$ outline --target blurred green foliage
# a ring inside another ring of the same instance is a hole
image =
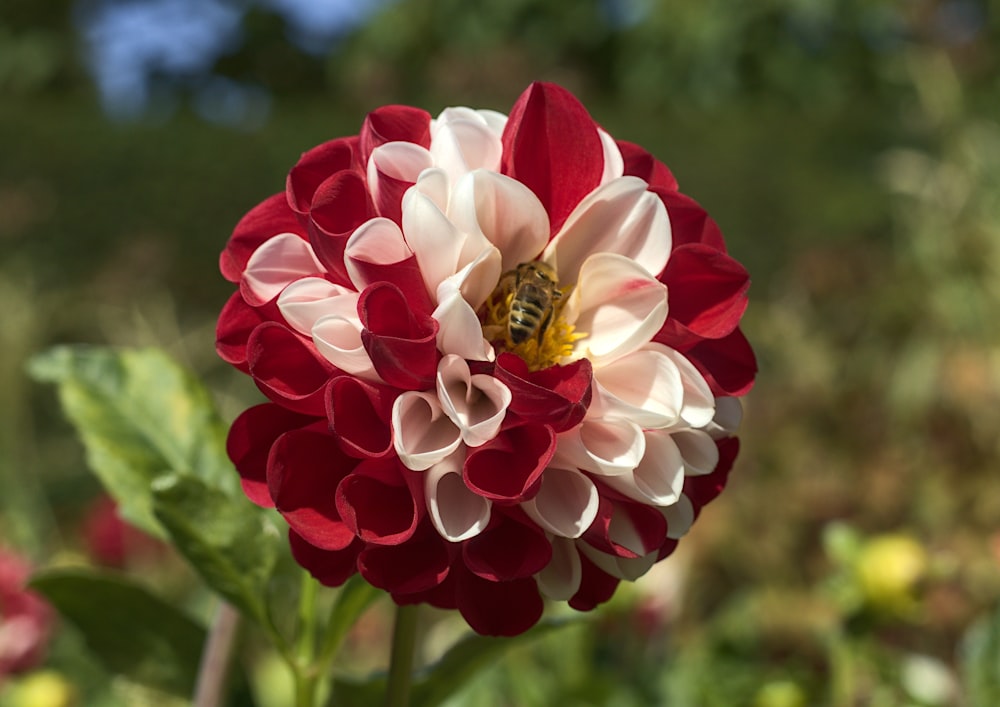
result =
[[[0,537],[46,563],[80,561],[82,513],[98,488],[51,392],[27,381],[24,364],[33,353],[63,341],[162,346],[205,378],[227,420],[257,397],[251,386],[214,358],[214,318],[232,287],[217,274],[216,258],[232,226],[251,205],[283,187],[284,174],[302,151],[326,139],[356,132],[366,111],[387,102],[413,103],[435,112],[454,104],[506,109],[532,79],[555,80],[574,90],[612,135],[643,144],[671,166],[685,191],[709,209],[755,280],[744,328],[758,353],[762,372],[747,402],[742,451],[727,492],[707,509],[677,553],[590,621],[518,646],[450,702],[455,705],[748,705],[754,707],[993,704],[997,671],[996,611],[1000,597],[1000,325],[1000,5],[994,0],[730,0],[508,1],[400,0],[320,57],[296,50],[278,17],[256,10],[245,15],[245,44],[218,59],[214,72],[267,87],[274,98],[269,122],[251,133],[204,123],[189,108],[123,125],[106,120],[84,70],[69,4],[12,0],[0,6],[0,299]],[[74,678],[89,704],[116,704],[70,634],[55,648],[51,664]],[[349,640],[356,670],[377,665],[385,617],[375,611]],[[892,549],[921,549],[920,571],[901,590],[906,611],[885,611],[896,563]],[[456,633],[451,618],[431,615],[425,658],[441,655]],[[202,602],[175,557],[166,595],[174,602]],[[244,659],[269,664],[258,647]]]

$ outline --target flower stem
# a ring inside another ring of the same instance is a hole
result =
[[[410,688],[416,643],[418,610],[418,605],[397,606],[393,634],[385,707],[408,707]]]
[[[316,649],[315,640],[316,624],[315,615],[318,584],[308,573],[303,571],[298,611],[298,637],[294,661],[292,665],[295,683],[295,707],[313,707],[316,697],[317,677],[313,663]]]
[[[236,635],[239,627],[240,617],[239,613],[227,603],[223,602],[219,606],[204,648],[200,664],[195,692],[192,702],[195,707],[217,707],[223,703],[223,692],[226,685]]]

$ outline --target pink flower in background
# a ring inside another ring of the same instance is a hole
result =
[[[13,552],[0,548],[0,683],[6,675],[24,672],[35,667],[44,659],[53,620],[52,610],[41,597],[25,588],[32,569],[27,561]]]
[[[82,524],[82,531],[88,555],[96,564],[116,568],[124,568],[133,560],[161,556],[166,548],[160,541],[146,534],[123,520],[119,514],[117,505],[113,499],[105,495],[96,499],[88,508]]]
[[[227,446],[251,501],[277,509],[289,524],[293,556],[324,584],[339,585],[356,572],[403,603],[425,602],[459,610],[474,630],[484,634],[517,635],[539,620],[545,596],[586,611],[609,598],[620,580],[635,580],[672,551],[704,505],[721,491],[738,449],[739,397],[750,389],[756,369],[753,353],[737,326],[747,304],[748,273],[727,254],[720,231],[699,205],[681,193],[668,169],[640,147],[612,139],[569,92],[553,84],[532,84],[507,116],[491,111],[449,107],[436,118],[417,108],[389,105],[368,115],[358,136],[333,140],[306,152],[289,174],[285,190],[252,209],[237,226],[219,261],[224,276],[240,286],[219,316],[217,349],[224,359],[251,376],[270,402],[248,409],[234,422]]]

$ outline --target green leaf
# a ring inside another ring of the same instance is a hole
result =
[[[495,638],[471,634],[460,640],[446,652],[439,661],[422,671],[414,680],[411,692],[411,706],[416,707],[436,707],[455,694],[483,669],[495,663],[511,648],[534,640],[557,629],[579,622],[580,618],[573,617],[543,620],[529,631],[514,637]],[[338,678],[334,681],[331,704],[341,707],[365,707],[382,702],[386,689],[386,675],[378,674],[366,679]]]
[[[211,588],[262,626],[269,628],[270,624],[264,600],[265,588],[278,556],[280,539],[276,529],[256,507],[242,497],[231,497],[200,480],[189,476],[171,475],[157,480],[153,485],[153,509],[155,516],[167,531],[174,544]]]
[[[385,594],[371,585],[356,573],[339,590],[333,607],[323,640],[321,654],[322,668],[334,657],[344,638],[357,620],[375,601]]]
[[[966,632],[961,645],[960,658],[967,703],[971,707],[990,707],[1000,704],[1000,605],[991,616],[985,617],[976,623]]]
[[[140,585],[118,575],[86,569],[63,569],[44,572],[34,577],[30,585],[55,606],[64,618],[79,629],[93,654],[110,673],[122,676],[142,685],[184,697],[191,696],[195,684],[200,653],[205,640],[205,630],[189,617]]]
[[[77,430],[86,450],[88,464],[120,506],[122,515],[138,527],[162,537],[164,533],[152,515],[150,483],[168,470],[189,470],[208,484],[237,494],[237,476],[225,452],[226,428],[217,415],[207,392],[198,381],[158,349],[122,350],[81,346],[56,347],[33,358],[28,369],[36,380],[57,384],[63,410]]]

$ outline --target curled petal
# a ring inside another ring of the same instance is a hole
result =
[[[295,532],[312,545],[325,550],[343,550],[353,542],[355,533],[343,523],[335,503],[337,485],[358,463],[341,452],[333,437],[323,430],[324,424],[305,429],[289,431],[277,438],[268,457],[267,470],[268,487],[277,509]]]
[[[544,609],[544,604],[534,579],[530,577],[503,582],[494,582],[480,577],[458,565],[457,600],[458,608],[462,616],[478,634],[490,636],[516,636],[528,630],[540,619]]]
[[[706,340],[685,351],[685,356],[691,360],[703,375],[714,394],[739,397],[748,393],[753,386],[755,375],[758,369],[756,359],[753,351],[741,330],[737,328],[730,335],[718,340]]]
[[[309,243],[295,233],[282,233],[271,238],[262,244],[248,260],[240,285],[243,296],[249,304],[260,305],[276,297],[290,283],[300,278],[323,273],[325,269],[316,257]]]
[[[638,466],[645,452],[645,439],[640,427],[629,420],[614,420],[586,419],[578,426],[559,435],[558,452],[555,465],[567,468],[578,468],[604,476],[615,476],[629,473]]]
[[[335,306],[333,301],[340,296],[346,296],[356,310],[357,294],[345,287],[332,283],[324,278],[314,277],[306,277],[291,283],[278,295],[277,304],[282,316],[289,325],[301,334],[311,336],[314,325],[321,318],[328,315],[342,313],[340,306],[346,300],[339,300]]]
[[[336,489],[336,507],[346,526],[363,541],[379,545],[399,545],[412,537],[423,515],[423,500],[415,498],[405,476],[396,459],[392,457],[367,460],[358,465],[353,472],[343,477]]]
[[[585,555],[581,555],[581,576],[579,589],[568,602],[571,607],[579,611],[590,611],[598,605],[607,601],[611,598],[620,581],[618,577],[613,576],[602,570]]]
[[[408,391],[402,394],[395,400],[392,411],[393,444],[400,461],[409,469],[419,471],[427,469],[441,461],[457,450],[461,442],[461,432],[444,413],[436,395],[429,392]]]
[[[493,172],[478,170],[467,175],[457,182],[448,215],[455,225],[464,233],[480,233],[502,253],[501,271],[509,271],[521,263],[535,259],[542,251],[549,239],[549,225],[548,214],[534,193],[521,182]]]
[[[700,430],[681,430],[674,433],[672,437],[677,446],[683,461],[685,472],[688,476],[709,474],[715,469],[719,461],[719,451],[714,440],[705,432]]]
[[[321,549],[309,543],[290,528],[289,538],[292,555],[297,563],[308,571],[317,581],[326,586],[339,587],[357,572],[357,562],[359,554],[364,547],[364,543],[355,538],[352,543],[342,550],[332,551]]]
[[[618,476],[606,476],[603,480],[607,485],[626,496],[639,502],[662,506],[666,506],[677,502],[683,487],[685,476],[685,463],[680,449],[671,434],[663,430],[648,430],[644,432],[645,442],[645,452],[639,465],[631,472]]]
[[[576,204],[598,185],[604,172],[604,153],[597,126],[586,110],[570,92],[554,84],[535,82],[523,93],[513,107],[503,133],[503,159],[501,172],[527,185],[537,196],[549,215],[551,232],[556,233]]]
[[[357,312],[359,297],[356,293],[347,292],[324,303],[324,308],[327,314],[319,318],[313,325],[311,332],[314,344],[323,357],[344,372],[372,381],[382,382],[362,341],[362,324]]]
[[[666,165],[659,161],[643,148],[633,143],[619,140],[617,144],[623,159],[624,174],[639,177],[649,184],[651,188],[658,188],[667,191],[674,191],[678,188],[678,184],[674,176]],[[673,216],[671,220],[673,225]]]
[[[337,172],[357,167],[358,163],[358,137],[336,139],[326,142],[307,151],[290,171],[286,180],[286,200],[289,207],[302,218],[308,214],[315,194],[320,184]]]
[[[358,304],[358,312],[363,328],[361,335],[363,344],[376,370],[383,380],[389,384],[405,390],[421,390],[431,387],[435,379],[439,355],[436,346],[438,324],[429,316],[410,309],[405,294],[392,283],[383,282],[374,284],[361,293]]]
[[[579,546],[592,561],[595,555],[588,551],[587,544],[602,553],[623,558],[641,558],[657,550],[663,543],[666,537],[667,524],[665,519],[658,509],[645,504],[626,500],[612,501],[606,498],[602,498],[597,518],[582,538],[587,542]]]
[[[397,594],[410,594],[429,590],[442,584],[450,574],[450,558],[448,544],[428,526],[425,531],[423,527],[408,541],[398,545],[370,545],[358,556],[358,568],[363,577],[375,587]]]
[[[511,390],[512,398],[510,409],[524,420],[551,426],[556,432],[562,432],[576,426],[584,417],[591,402],[592,392],[592,365],[588,359],[583,358],[566,365],[558,365],[530,373],[524,360],[508,351],[498,357],[494,375]]]
[[[637,557],[623,557],[602,552],[584,542],[580,547],[582,551],[595,565],[608,574],[627,581],[634,581],[646,574],[658,559],[658,549]]]
[[[383,457],[392,452],[391,410],[399,391],[389,387],[369,382],[350,376],[339,376],[328,385],[326,393],[326,411],[331,431],[344,451],[351,456],[361,458]]]
[[[684,495],[690,500],[696,517],[701,508],[716,498],[726,485],[731,470],[739,449],[739,438],[731,437],[715,441],[719,451],[719,461],[714,471],[710,474],[686,477],[684,487]]]
[[[575,470],[548,468],[543,475],[540,488],[536,496],[521,504],[524,510],[540,527],[554,535],[565,538],[579,538],[589,527],[596,516],[598,508],[598,492],[593,482],[583,474]]]
[[[502,147],[499,135],[494,132],[479,115],[472,111],[457,109],[447,109],[435,123],[430,152],[434,159],[434,164],[444,169],[452,179],[456,180],[470,171],[481,168],[495,172],[499,170]]]
[[[267,322],[258,326],[248,340],[248,364],[250,373],[259,389],[271,400],[297,412],[318,416],[324,415],[324,389],[330,378],[340,373],[315,351],[313,347],[289,329],[276,322]]]
[[[443,353],[457,355],[465,359],[479,361],[491,361],[495,355],[493,347],[483,336],[481,322],[475,311],[462,295],[451,277],[442,282],[438,289],[438,305],[430,315],[438,323],[437,348]]]
[[[683,387],[683,405],[680,411],[680,417],[688,425],[695,428],[699,428],[709,424],[715,415],[715,400],[707,382],[694,365],[682,354],[674,350],[656,343],[649,343],[646,348],[655,351],[659,351],[671,358],[680,373]]]
[[[437,375],[437,391],[442,409],[461,432],[463,442],[470,447],[478,447],[495,437],[504,419],[511,397],[510,389],[490,374],[471,374],[467,362],[459,356],[449,353],[440,360]]]
[[[564,310],[566,321],[576,326],[577,330],[588,334],[576,344],[575,357],[587,356],[598,367],[637,349],[648,342],[661,327],[667,316],[667,289],[633,261],[620,255],[604,253],[591,256],[584,264],[580,272],[580,278]]]
[[[644,428],[664,428],[678,421],[684,400],[684,388],[681,374],[671,357],[660,351],[645,348],[622,357],[598,369],[595,373],[599,401],[590,409],[605,418],[622,418],[631,420]]]
[[[268,310],[274,306],[270,304],[260,307],[253,307],[247,304],[239,292],[235,292],[225,304],[217,322],[216,337],[216,351],[221,358],[245,373],[249,373],[247,345],[250,336],[256,327],[270,319]]]
[[[440,535],[451,543],[459,542],[476,536],[486,528],[491,516],[491,505],[490,501],[474,493],[466,486],[461,474],[465,456],[464,450],[460,449],[450,456],[429,468],[424,475],[425,495],[431,521]]]
[[[604,167],[601,179],[601,185],[624,175],[624,157],[618,145],[613,138],[607,132],[598,127],[598,133],[601,140],[604,160]]]
[[[499,514],[486,530],[462,545],[462,556],[467,568],[478,576],[493,582],[503,582],[532,576],[547,565],[552,555],[551,547],[543,532],[531,522],[521,522],[505,514]]]
[[[407,242],[416,257],[427,291],[433,295],[442,281],[456,272],[459,268],[459,259],[465,239],[431,197],[416,188],[407,192],[403,199],[402,223]]]
[[[579,590],[582,577],[582,568],[579,552],[576,547],[576,543],[569,539],[555,536],[551,539],[552,551],[552,559],[542,570],[535,575],[538,587],[542,594],[551,599],[559,601],[569,600]]]
[[[541,476],[553,456],[556,445],[555,435],[549,427],[541,425],[521,425],[501,431],[496,437],[469,452],[463,467],[463,477],[468,487],[485,498],[510,505],[522,502],[537,492]]]
[[[370,112],[365,118],[359,137],[359,145],[362,163],[367,164],[369,157],[376,148],[389,142],[400,141],[410,142],[425,148],[430,146],[430,131],[431,115],[424,110],[414,107],[402,105],[387,105]]]
[[[715,399],[715,414],[711,423],[704,428],[714,439],[718,439],[733,435],[738,429],[742,421],[743,413],[742,405],[739,398],[725,396]]]
[[[687,243],[701,243],[724,253],[726,252],[726,245],[721,231],[716,223],[694,199],[677,191],[673,188],[661,188],[651,183],[650,189],[660,197],[666,207],[671,223],[673,247],[677,248]]]
[[[401,222],[403,195],[416,181],[421,171],[433,166],[433,159],[429,151],[415,144],[407,142],[390,142],[375,148],[368,162],[367,173],[368,183],[376,209],[379,214],[399,223]]]
[[[622,177],[602,185],[586,196],[568,217],[562,229],[547,246],[543,258],[557,269],[560,283],[576,283],[583,264],[591,256],[598,253],[614,253],[634,261],[649,274],[655,275],[661,272],[668,261],[671,249],[671,228],[666,209],[656,195],[646,190],[646,183],[636,177]]]
[[[363,174],[356,171],[344,170],[333,175],[320,185],[312,201],[309,219],[309,240],[318,258],[328,272],[335,274],[338,280],[346,282],[347,274],[344,261],[344,252],[348,239],[353,231],[375,215],[375,206],[372,202]]]
[[[288,232],[298,233],[304,239],[305,235],[295,213],[289,208],[282,194],[278,193],[268,198],[252,209],[239,221],[220,256],[220,271],[227,280],[234,283],[239,283],[248,261],[253,253],[266,241],[278,234]]]
[[[267,462],[273,444],[285,432],[307,426],[315,422],[315,418],[295,413],[273,403],[265,403],[247,409],[234,420],[227,437],[226,444],[227,453],[240,475],[242,487],[248,498],[257,505],[267,508],[274,508],[274,501],[267,486]]]
[[[660,509],[666,519],[668,527],[667,534],[668,539],[676,540],[684,536],[693,524],[695,515],[693,507],[688,497],[682,494],[677,503],[671,505]]]

